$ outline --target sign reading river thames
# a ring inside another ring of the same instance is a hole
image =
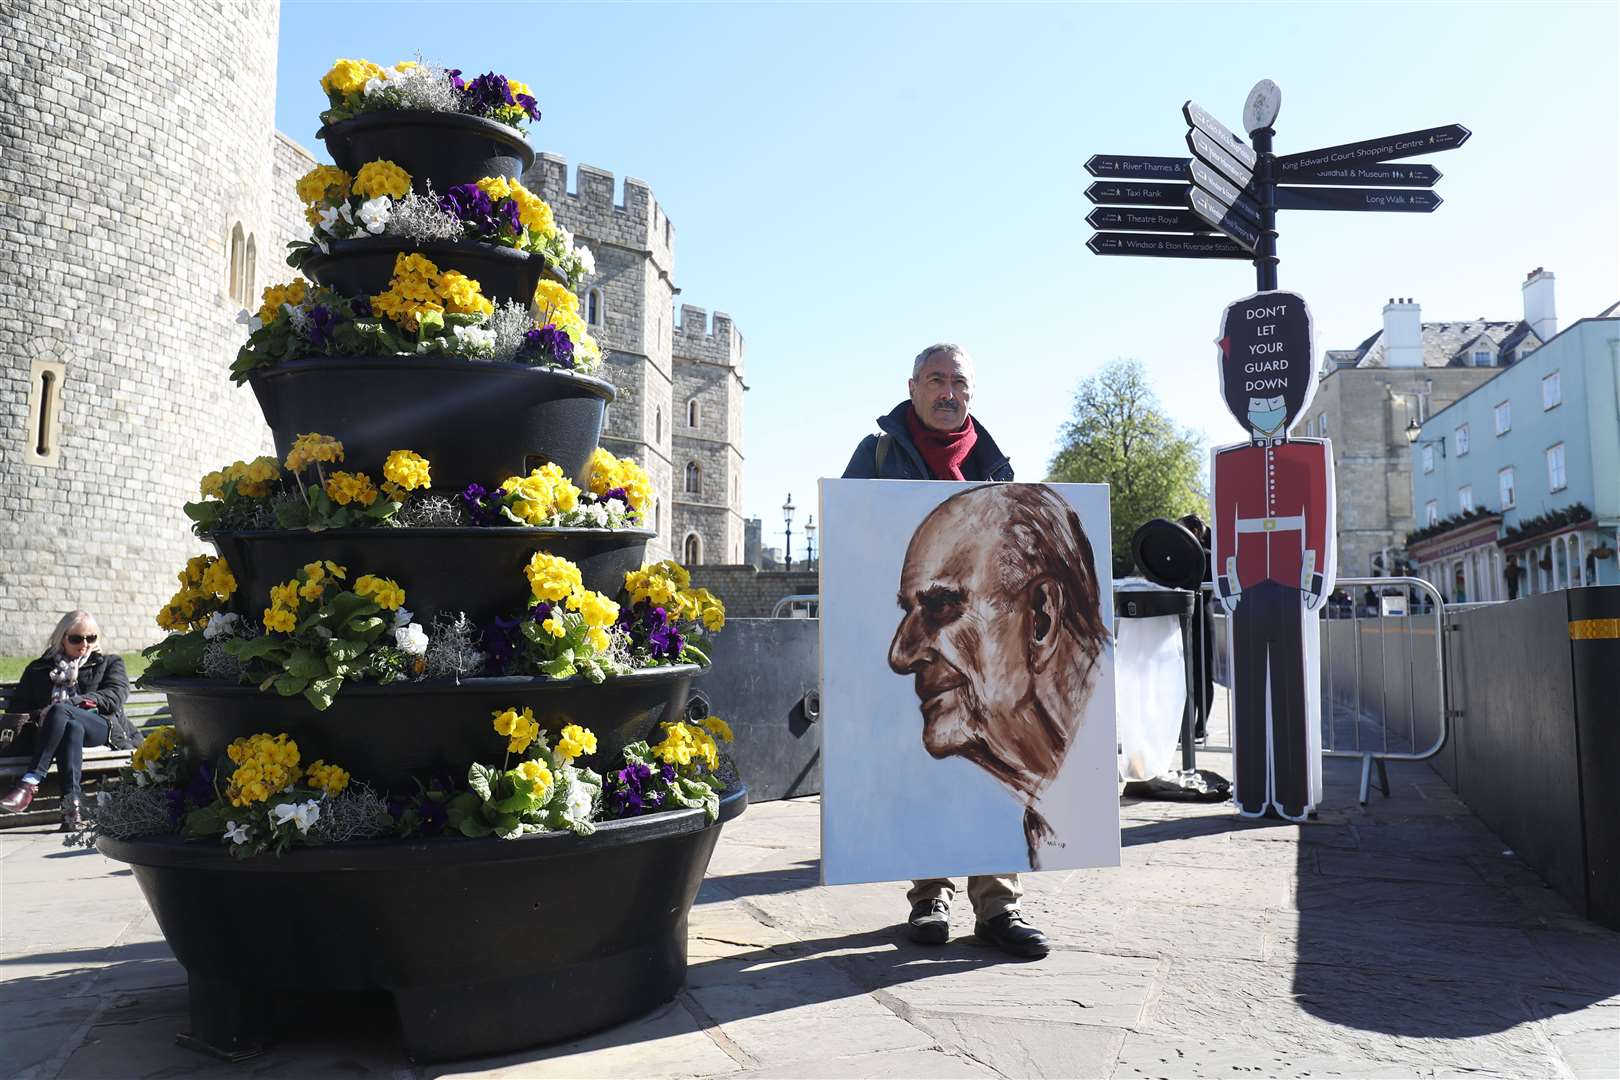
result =
[[[1224,398],[1240,424],[1249,427],[1248,409],[1237,406],[1260,400],[1287,400],[1295,417],[1305,409],[1314,384],[1312,325],[1305,299],[1291,292],[1270,291],[1257,293],[1228,305],[1222,319],[1220,339]]]

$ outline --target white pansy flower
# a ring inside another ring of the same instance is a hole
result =
[[[239,614],[232,612],[215,612],[210,617],[207,625],[203,631],[204,640],[213,640],[219,637],[232,633],[240,619]]]
[[[247,327],[252,333],[263,327],[263,320],[256,314],[246,309],[242,309],[238,314],[236,318],[236,322]]]
[[[293,819],[300,833],[307,833],[309,827],[317,821],[320,815],[320,807],[318,802],[314,800],[309,800],[298,805],[294,812]]]
[[[270,808],[268,815],[273,826],[280,826],[293,819],[297,812],[297,806],[292,803],[278,803]]]
[[[229,820],[223,838],[228,840],[235,844],[242,844],[247,842],[248,838],[247,822],[239,824],[233,820]]]
[[[335,227],[340,218],[339,210],[335,207],[326,207],[320,211],[318,228],[329,234],[335,234]]]
[[[393,202],[388,195],[379,195],[361,204],[357,216],[368,233],[375,235],[383,232],[391,215]]]
[[[455,325],[452,330],[458,346],[470,355],[479,356],[493,354],[496,342],[496,334],[493,329],[471,326]]]
[[[593,804],[593,793],[587,786],[570,779],[566,803],[567,809],[567,816],[572,820],[581,822],[589,820]]]
[[[413,621],[414,617],[413,613],[402,606],[396,610],[394,617],[394,628],[397,629],[408,625]]]
[[[418,623],[411,623],[403,627],[396,628],[394,632],[396,646],[402,652],[410,656],[424,656],[429,643],[429,639],[422,626]]]
[[[596,271],[596,266],[593,252],[587,246],[581,245],[574,248],[574,253],[586,275],[594,275]]]

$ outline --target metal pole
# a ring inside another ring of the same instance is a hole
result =
[[[1254,260],[1257,277],[1257,291],[1272,291],[1278,288],[1278,269],[1276,215],[1276,174],[1275,157],[1272,152],[1273,128],[1265,127],[1251,133],[1251,141],[1258,158],[1254,174],[1261,214],[1259,245]]]
[[[1194,685],[1195,671],[1192,653],[1191,615],[1186,609],[1177,614],[1180,625],[1184,656],[1185,678],[1187,690],[1182,723],[1182,767],[1184,771],[1196,770],[1196,749],[1194,745],[1194,694],[1199,690]],[[1196,612],[1196,594],[1194,594],[1192,607]]]

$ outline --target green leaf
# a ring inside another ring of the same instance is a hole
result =
[[[445,328],[444,316],[442,312],[428,311],[418,313],[419,339],[423,340],[438,336],[444,332]]]
[[[227,819],[244,820],[252,811],[248,808],[233,808],[227,801],[219,800],[207,806],[190,812],[186,815],[183,826],[183,835],[191,839],[221,839],[225,831]]]
[[[310,521],[309,509],[302,500],[284,500],[276,503],[274,513],[277,525],[281,528],[291,530],[308,528]]]
[[[488,800],[492,798],[492,784],[496,777],[496,771],[475,762],[469,766],[468,781],[471,791],[482,800]]]
[[[364,639],[361,644],[363,648],[374,642],[378,635],[391,623],[377,616],[368,616],[349,620],[344,629],[348,633]]]
[[[572,650],[568,650],[561,656],[543,662],[538,665],[540,672],[547,677],[558,679],[570,677],[576,673]]]
[[[333,661],[345,663],[359,658],[365,651],[368,646],[368,642],[342,638],[333,638],[328,641],[326,651],[329,662]]]
[[[275,678],[273,685],[277,692],[282,696],[293,696],[304,693],[310,682],[308,678],[302,678],[284,673]]]
[[[294,649],[284,665],[288,675],[306,680],[319,678],[329,673],[324,660],[309,649],[301,647]]]
[[[343,684],[343,676],[335,675],[329,675],[325,677],[312,680],[303,695],[317,710],[323,711],[331,705],[333,699]]]
[[[248,660],[274,657],[285,652],[288,648],[286,641],[266,634],[255,638],[231,638],[226,641],[225,647],[227,653],[241,660]]]

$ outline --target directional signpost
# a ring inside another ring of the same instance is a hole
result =
[[[1104,178],[1177,181],[1183,179],[1188,159],[1180,157],[1157,157],[1149,156],[1095,155],[1086,162],[1085,168],[1092,176]]]
[[[1099,207],[1087,215],[1086,222],[1094,228],[1102,230],[1119,230],[1149,232],[1192,233],[1212,231],[1213,225],[1190,211],[1164,208],[1138,207]]]
[[[1284,174],[1283,181],[1291,185],[1376,186],[1425,188],[1434,186],[1443,175],[1434,166],[1423,164],[1409,164],[1391,165],[1375,164],[1371,165],[1331,166],[1312,171],[1297,171]]]
[[[1224,237],[1155,235],[1118,232],[1100,232],[1093,235],[1086,246],[1098,255],[1129,255],[1186,258],[1217,258],[1248,259],[1251,253]]]
[[[1100,181],[1089,186],[1086,191],[1087,197],[1092,203],[1110,205],[1188,207],[1188,183],[1161,183]]]
[[[1324,148],[1278,158],[1275,163],[1282,174],[1353,164],[1376,163],[1458,148],[1466,142],[1472,133],[1461,125],[1453,124],[1376,139]]]

